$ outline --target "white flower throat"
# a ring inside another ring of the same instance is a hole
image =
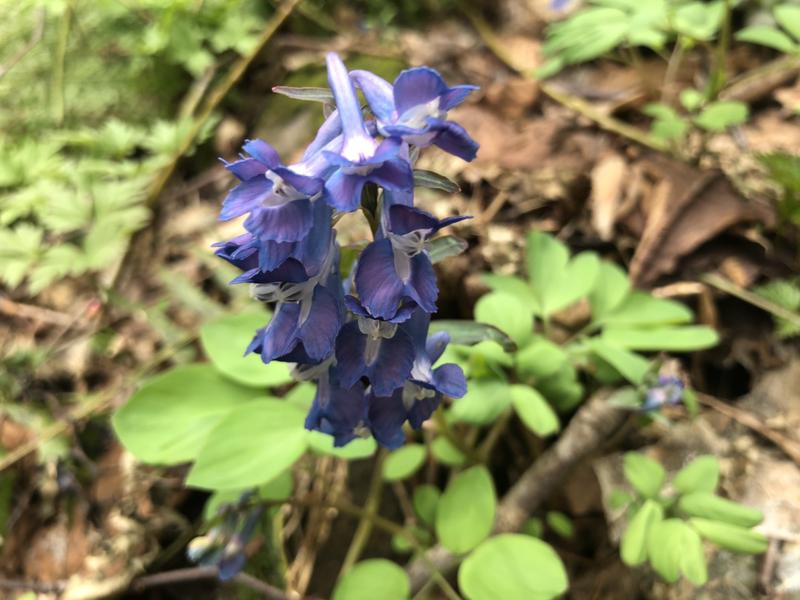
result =
[[[359,331],[367,337],[365,346],[364,355],[365,362],[367,366],[374,364],[378,357],[380,350],[382,340],[393,338],[398,328],[397,324],[370,318],[358,315],[357,320]]]

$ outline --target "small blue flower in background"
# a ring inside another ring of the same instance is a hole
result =
[[[241,158],[224,165],[241,181],[224,200],[220,219],[227,220],[245,215],[246,233],[216,245],[216,255],[242,271],[231,283],[247,283],[254,299],[274,304],[274,316],[254,337],[246,351],[258,353],[265,363],[275,360],[294,363],[297,379],[314,381],[318,389],[306,420],[306,428],[332,435],[336,446],[343,446],[358,437],[372,436],[383,446],[394,449],[405,442],[404,424],[418,429],[446,396],[457,398],[466,394],[466,382],[461,368],[450,363],[433,368],[449,340],[445,333],[428,336],[431,314],[437,311],[438,289],[427,242],[443,228],[468,217],[438,218],[414,207],[413,149],[434,145],[468,161],[475,157],[478,145],[459,124],[447,120],[447,113],[477,88],[470,85],[448,86],[435,70],[425,67],[406,70],[392,84],[366,71],[349,72],[339,57],[331,53],[326,56],[328,79],[336,105],[297,164],[285,165],[267,141],[246,141]],[[378,187],[380,213],[373,232],[374,239],[363,248],[349,277],[340,273],[340,249],[333,226],[339,213],[357,211],[366,185]],[[235,572],[241,552],[227,552],[217,543],[214,558],[222,571]],[[372,114],[365,119],[355,88],[363,92]]]
[[[684,395],[685,385],[681,379],[675,376],[661,375],[658,379],[657,383],[648,389],[646,393],[644,402],[641,408],[642,412],[650,412],[658,410],[665,406],[675,406],[681,404]]]

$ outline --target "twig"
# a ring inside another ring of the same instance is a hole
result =
[[[753,305],[765,311],[770,313],[774,316],[785,320],[797,326],[800,326],[800,314],[794,312],[783,307],[759,295],[749,291],[739,286],[727,279],[717,274],[709,273],[699,278],[704,282],[718,289]]]
[[[131,585],[131,589],[136,592],[141,592],[149,588],[212,579],[218,579],[218,568],[214,566],[200,566],[169,571],[137,578]],[[281,590],[245,573],[239,573],[231,580],[259,593],[268,600],[288,600],[287,596]],[[305,600],[315,600],[310,597]]]
[[[731,418],[740,424],[754,431],[772,442],[800,467],[800,443],[795,441],[767,426],[755,414],[730,405],[704,393],[697,393],[698,401],[702,404],[722,414]]]
[[[658,139],[635,127],[622,122],[602,112],[581,98],[570,95],[551,84],[539,81],[540,90],[553,100],[593,121],[601,128],[629,139],[649,148],[662,152],[670,152],[670,146],[668,142]],[[459,7],[471,22],[485,44],[502,62],[522,76],[532,79],[536,79],[534,74],[522,67],[505,47],[503,41],[493,32],[488,24],[465,2],[460,2]]]
[[[369,486],[368,496],[364,506],[364,511],[353,537],[340,570],[340,577],[348,572],[358,560],[369,538],[374,521],[372,517],[377,514],[380,504],[383,487],[383,468],[386,452],[382,449],[376,457],[371,480]]]
[[[15,302],[6,297],[0,296],[0,313],[14,317],[22,318],[48,324],[62,327],[66,327],[72,324],[73,319],[70,315],[49,309],[33,305],[24,304]]]
[[[65,587],[65,583],[61,582],[55,583],[31,582],[16,580],[0,579],[0,590],[24,590],[31,591],[38,594],[61,594]]]
[[[532,512],[537,509],[557,485],[565,479],[573,467],[601,447],[626,420],[627,412],[606,402],[611,390],[602,390],[594,395],[584,404],[571,421],[561,436],[518,480],[505,496],[498,507],[494,533],[518,531]],[[446,574],[459,564],[461,557],[455,556],[443,547],[437,545],[426,552],[423,557],[414,560],[406,567],[414,593],[424,585],[432,573],[426,562],[435,566],[438,571]]]
[[[760,99],[768,94],[773,90],[796,76],[800,71],[800,57],[790,54],[755,68],[731,80],[730,84],[720,92],[719,98],[723,100],[737,100],[748,103]]]
[[[0,80],[9,72],[30,52],[42,41],[44,32],[46,20],[46,11],[43,7],[36,10],[36,21],[34,30],[29,41],[17,54],[10,58],[6,65],[0,65]]]

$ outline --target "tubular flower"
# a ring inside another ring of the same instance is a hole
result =
[[[415,207],[413,163],[419,147],[435,145],[467,160],[474,158],[478,146],[458,124],[446,120],[446,112],[464,100],[475,86],[447,86],[437,72],[426,67],[402,72],[393,85],[366,71],[349,72],[337,54],[328,54],[326,61],[335,106],[297,164],[284,165],[274,148],[262,140],[249,140],[238,159],[224,165],[240,180],[224,200],[220,219],[244,218],[245,233],[215,245],[215,254],[241,271],[232,283],[249,285],[252,298],[274,305],[272,320],[256,332],[246,351],[259,354],[263,362],[278,361],[294,363],[296,378],[316,382],[317,392],[306,420],[306,427],[331,435],[338,447],[358,437],[372,436],[383,446],[394,448],[405,442],[404,423],[418,429],[445,396],[460,397],[467,391],[464,376],[458,365],[434,366],[448,341],[447,334],[428,335],[431,313],[436,312],[438,289],[428,248],[429,240],[445,227],[468,217],[457,216],[441,220]],[[351,274],[341,274],[339,245],[334,228],[338,212],[354,211],[361,206],[365,187],[378,194],[378,208],[372,207],[374,240],[361,250]],[[365,118],[354,86],[360,87],[370,105],[372,118]]]

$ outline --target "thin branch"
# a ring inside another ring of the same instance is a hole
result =
[[[131,589],[136,592],[141,592],[149,588],[213,579],[218,579],[218,568],[213,566],[200,566],[169,571],[137,578],[131,585]],[[288,596],[283,591],[252,576],[244,573],[240,573],[233,577],[232,581],[259,593],[268,600],[288,600]],[[306,600],[316,600],[307,596]]]
[[[500,533],[518,531],[527,519],[548,497],[551,493],[568,475],[572,468],[600,448],[626,420],[627,412],[606,402],[611,390],[602,390],[591,397],[578,411],[560,437],[517,481],[502,500],[498,508],[494,533]],[[458,565],[462,558],[452,554],[442,546],[437,545],[409,564],[407,570],[411,580],[412,591],[416,592],[425,585],[432,573],[431,564],[440,572],[447,573]]]
[[[710,273],[699,278],[704,282],[722,291],[740,299],[770,313],[775,317],[783,319],[797,326],[800,326],[800,314],[785,308],[755,293],[749,291],[741,287],[727,279],[717,274]]]

